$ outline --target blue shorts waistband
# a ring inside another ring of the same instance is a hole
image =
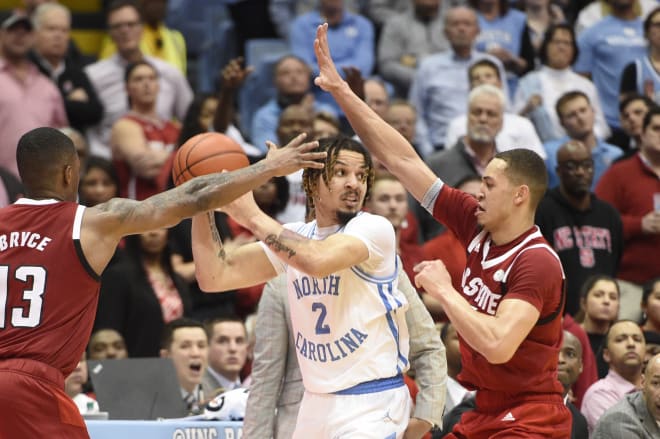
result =
[[[356,395],[379,392],[400,387],[404,385],[403,374],[399,374],[393,377],[377,379],[361,383],[346,389],[339,391],[333,393],[336,395]]]

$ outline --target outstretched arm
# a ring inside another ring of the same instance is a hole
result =
[[[366,148],[398,178],[417,200],[421,201],[425,193],[437,178],[417,154],[411,145],[393,128],[384,121],[349,89],[347,84],[338,73],[330,54],[327,38],[327,23],[318,27],[317,36],[314,42],[314,47],[320,70],[319,76],[315,80],[315,84],[331,94],[343,110],[354,130]]]
[[[175,225],[182,219],[223,206],[248,191],[264,183],[274,176],[286,175],[304,167],[322,168],[323,164],[316,160],[325,158],[325,153],[311,152],[318,146],[317,142],[303,143],[305,136],[300,135],[285,147],[270,152],[267,158],[251,166],[230,172],[216,173],[195,178],[174,189],[156,195],[140,202],[126,199],[115,199],[86,210],[82,221],[81,240],[82,249],[92,268],[98,273],[102,272],[113,253],[118,242],[123,236]]]

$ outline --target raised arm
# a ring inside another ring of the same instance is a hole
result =
[[[81,241],[82,249],[93,269],[98,273],[102,271],[112,255],[118,242],[123,236],[175,225],[182,219],[223,206],[248,191],[264,183],[272,177],[286,175],[304,167],[322,168],[323,164],[316,160],[325,158],[325,153],[309,152],[317,147],[317,142],[303,143],[305,136],[300,135],[285,147],[272,150],[266,159],[248,167],[230,172],[218,173],[197,177],[176,188],[159,194],[140,202],[126,199],[114,199],[93,208],[86,209],[82,222]]]
[[[314,42],[314,47],[320,70],[319,76],[315,80],[315,84],[331,94],[343,110],[353,128],[365,147],[397,177],[417,200],[421,200],[425,193],[437,178],[417,154],[408,141],[382,119],[351,91],[347,84],[338,73],[330,54],[327,39],[327,23],[318,27],[317,36]]]

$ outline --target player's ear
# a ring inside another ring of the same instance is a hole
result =
[[[70,185],[73,183],[74,176],[73,167],[72,165],[65,165],[64,169],[63,170],[63,175],[64,181],[68,187]]]
[[[529,198],[530,194],[530,191],[529,186],[525,185],[521,185],[516,188],[514,195],[514,202],[517,206],[518,205],[522,204],[525,200]]]

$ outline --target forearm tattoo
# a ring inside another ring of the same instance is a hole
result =
[[[291,258],[296,255],[296,251],[280,241],[278,237],[273,234],[271,234],[265,237],[263,242],[272,250],[276,252],[283,252],[288,254],[288,258]]]
[[[214,242],[216,242],[220,248],[218,253],[218,257],[223,260],[225,260],[226,255],[222,240],[219,233],[215,223],[215,219],[214,212],[210,211],[211,212],[207,212],[207,216],[211,235]]]

